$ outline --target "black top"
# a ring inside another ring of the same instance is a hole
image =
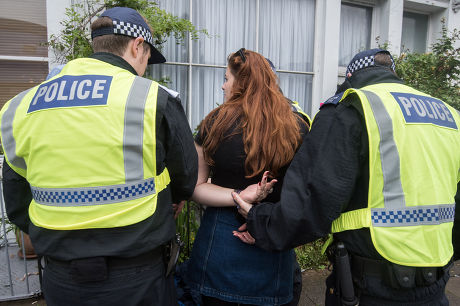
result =
[[[280,203],[261,203],[250,210],[247,221],[249,231],[256,240],[256,245],[268,250],[277,250],[288,249],[323,237],[330,233],[332,223],[342,212],[367,207],[369,172],[368,157],[368,140],[359,100],[352,95],[336,106],[331,104],[323,106],[315,118],[311,131],[305,138],[285,175]],[[344,242],[349,251],[367,258],[382,259],[372,244],[369,228],[337,233],[335,237]],[[384,67],[372,67],[354,73],[350,81],[351,87],[360,88],[371,84],[384,83],[401,83],[402,81]],[[455,222],[457,234],[457,246],[459,242],[458,234],[459,217]],[[455,204],[459,208],[460,199],[457,195]]]
[[[245,165],[246,154],[244,148],[242,133],[240,132],[234,135],[224,138],[217,148],[212,158],[215,164],[209,167],[213,184],[223,187],[242,190],[248,186],[260,182],[263,172],[251,178],[246,178]],[[280,199],[281,188],[285,173],[289,164],[287,164],[279,170],[279,174],[275,178],[279,181],[274,185],[273,192],[267,196],[267,201],[276,201]],[[299,116],[299,120],[300,132],[303,137],[308,131],[307,125],[300,123],[300,113]],[[195,138],[195,142],[201,146],[204,138],[199,131]],[[233,129],[225,134],[226,135],[233,134],[234,128]],[[236,122],[235,126],[237,126],[239,121]]]
[[[28,208],[32,197],[28,182],[22,177],[12,170],[6,162],[3,165],[3,184],[5,204],[8,218],[25,232],[30,234],[36,252],[40,255],[47,255],[56,259],[65,260],[98,256],[111,256],[130,257],[144,253],[164,244],[173,238],[175,233],[175,224],[173,216],[172,204],[188,198],[192,195],[197,179],[197,156],[193,141],[193,137],[180,100],[169,95],[164,89],[158,88],[166,94],[159,95],[168,99],[163,113],[157,112],[156,151],[158,175],[167,166],[171,179],[169,186],[158,194],[157,208],[154,215],[136,224],[128,226],[115,228],[62,231],[51,230],[38,227],[31,223],[28,214]],[[95,53],[91,57],[124,69],[136,74],[132,66],[121,57],[108,53]]]

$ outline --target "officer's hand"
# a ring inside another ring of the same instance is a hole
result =
[[[181,212],[186,202],[186,200],[181,201],[179,204],[172,204],[172,205],[174,212],[174,219],[176,219],[179,215]]]
[[[250,204],[243,200],[238,193],[234,192],[232,192],[232,195],[233,199],[237,205],[238,212],[245,218],[247,218],[247,215],[249,211],[252,207],[253,205]]]
[[[255,240],[247,230],[247,224],[245,223],[240,227],[239,226],[238,231],[233,231],[233,235],[236,237],[237,237],[243,242],[247,244],[255,244]]]

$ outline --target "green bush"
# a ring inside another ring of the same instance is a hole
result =
[[[300,246],[295,249],[297,257],[297,261],[299,262],[301,269],[324,269],[328,264],[328,260],[325,254],[321,254],[321,250],[327,238],[320,238],[314,242],[310,243]]]
[[[203,212],[203,208],[198,204],[192,201],[187,201],[182,211],[179,215],[176,220],[176,232],[180,235],[181,239],[184,244],[179,258],[179,262],[182,262],[189,258],[193,244],[195,238],[199,228],[201,219]]]
[[[457,29],[451,32],[448,31],[445,24],[445,20],[442,20],[441,38],[431,45],[431,52],[425,53],[410,53],[402,52],[400,56],[395,59],[396,67],[396,72],[404,81],[408,85],[442,100],[457,109],[460,109],[460,48],[455,48],[455,44],[459,41],[460,33]]]

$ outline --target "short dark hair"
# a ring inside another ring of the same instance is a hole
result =
[[[123,56],[129,42],[135,38],[129,36],[114,34],[106,34],[108,35],[98,36],[93,38],[92,42],[93,52],[107,52],[112,53],[119,56]],[[113,27],[113,22],[111,18],[103,16],[97,19],[91,25],[91,31],[101,28],[106,27]],[[143,45],[144,53],[151,48],[144,40]]]
[[[375,64],[379,66],[383,66],[388,67],[392,69],[393,62],[390,55],[388,53],[384,52],[380,52],[376,54],[375,55],[374,60]]]

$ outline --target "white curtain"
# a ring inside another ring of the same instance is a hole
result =
[[[303,110],[311,116],[311,101],[312,83],[313,79],[312,75],[308,75],[287,73],[277,73],[280,81],[280,86],[285,96],[294,101],[297,101]],[[317,112],[317,110],[313,110],[313,114]]]
[[[256,50],[258,36],[258,51],[273,62],[277,69],[309,72],[313,72],[313,63],[315,12],[315,0],[259,0],[259,22],[257,26],[257,0],[193,0],[192,5],[192,22],[199,29],[206,29],[212,37],[200,36],[199,40],[192,42],[192,64],[200,64],[225,66],[227,57],[231,53],[243,47],[250,50]],[[165,65],[155,65],[153,69],[153,77],[168,76],[172,80],[167,86],[179,92],[183,101],[184,108],[191,99],[191,126],[193,130],[209,112],[219,104],[223,102],[222,86],[225,72],[224,68],[212,67]],[[303,109],[310,113],[313,75],[286,73],[278,73],[281,88],[286,96],[293,100],[297,100]],[[168,61],[188,63],[188,45],[177,45],[173,37],[165,45],[162,51]],[[159,0],[160,7],[182,18],[189,18],[189,0]],[[187,80],[188,76],[188,69],[191,69],[191,97],[188,96]],[[259,32],[257,37],[257,27]]]
[[[186,66],[175,65],[165,64],[150,65],[148,69],[152,69],[152,75],[155,80],[159,80],[162,79],[168,81],[166,87],[178,92],[184,109],[186,112],[187,108],[188,74],[188,67]]]
[[[263,54],[271,60],[277,69],[300,71],[313,71],[313,55],[315,16],[315,1],[283,0],[262,0],[260,3],[260,17],[259,52]]]
[[[150,65],[149,67],[152,77],[157,80],[167,78],[169,81],[166,86],[175,91],[179,92],[184,110],[187,111],[187,105],[188,101],[187,97],[188,87],[188,66],[161,64],[157,64],[155,65]],[[179,43],[174,37],[170,37],[160,50],[168,62],[180,62],[184,63],[188,61],[188,37],[183,42]],[[189,4],[189,0],[164,0],[159,2],[160,8],[161,8],[183,19],[189,19],[190,13]]]
[[[356,53],[370,48],[371,34],[372,8],[368,7],[344,4],[342,4],[341,7],[340,30],[339,62],[339,66],[347,66],[350,61]]]
[[[251,50],[255,50],[256,24],[256,1],[252,0],[199,0],[193,2],[193,17],[192,22],[200,28],[206,28],[213,37],[201,39],[192,43],[193,57],[193,62],[203,64],[226,65],[226,59],[229,54],[238,50],[243,47]]]
[[[188,62],[188,41],[187,37],[182,44],[178,44],[178,43],[174,37],[170,37],[167,42],[163,45],[163,49],[161,51],[166,58],[168,62]],[[159,3],[160,8],[165,10],[180,18],[188,20],[190,17],[189,0],[164,0],[160,1],[154,1]],[[152,30],[155,31],[155,29]]]
[[[243,47],[251,50],[255,49],[256,26],[256,1],[252,0],[199,0],[193,2],[193,14],[192,21],[197,27],[207,29],[212,37],[208,38],[202,38],[192,43],[193,63],[217,65],[226,65],[227,56]],[[198,124],[209,112],[219,104],[223,103],[222,85],[224,80],[225,69],[201,67],[192,67],[192,93],[191,122],[192,128]]]
[[[413,52],[422,53],[426,52],[427,33],[428,27],[428,16],[420,14],[404,12],[403,17],[403,22],[401,44],[401,53],[406,51]]]
[[[259,52],[272,61],[277,69],[294,71],[313,72],[314,44],[315,10],[315,0],[260,0],[259,35]],[[298,101],[302,109],[308,113],[311,112],[312,75],[285,73],[278,73],[281,88],[286,97]]]

